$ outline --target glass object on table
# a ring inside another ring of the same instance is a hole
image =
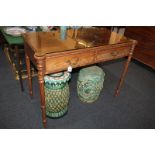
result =
[[[80,26],[71,26],[71,27],[73,30],[73,34],[72,38],[75,39],[76,39],[77,34],[77,30],[82,27]]]
[[[51,31],[52,30],[54,26],[40,26],[40,29],[45,32]]]
[[[66,37],[67,33],[67,26],[60,26],[60,38],[61,40],[65,40],[67,36]]]
[[[36,31],[37,27],[38,26],[27,26],[28,30],[31,31]]]

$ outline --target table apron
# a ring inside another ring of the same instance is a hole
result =
[[[96,59],[96,63],[101,62],[112,60],[119,59],[117,58],[122,58],[129,55],[131,47],[132,46],[125,46],[123,47],[119,47],[111,49],[107,49],[105,50],[99,49],[97,52]]]
[[[48,56],[46,56],[45,65],[45,74],[58,72],[66,70],[70,66],[73,68],[75,68],[89,65],[97,63],[116,59],[126,57],[124,56],[128,56],[131,48],[131,46],[126,46],[118,47],[110,49],[98,48],[79,50],[73,52],[73,51],[64,52],[60,54],[55,54]]]

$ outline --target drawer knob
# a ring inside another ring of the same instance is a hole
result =
[[[72,72],[72,66],[68,66],[67,70],[68,72]]]

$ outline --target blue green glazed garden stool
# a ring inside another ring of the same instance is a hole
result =
[[[84,68],[80,70],[78,77],[77,86],[77,92],[80,99],[82,101],[86,103],[92,103],[97,100],[103,87],[104,78],[105,74],[101,68],[97,66],[93,66],[85,68]]]
[[[68,111],[69,95],[69,87],[68,82],[71,76],[69,72],[60,72],[62,73],[52,74],[48,75],[44,77],[45,84],[44,89],[45,87],[45,93],[46,111],[46,115],[52,118],[57,118],[62,116]]]

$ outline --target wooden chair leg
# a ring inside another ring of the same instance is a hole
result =
[[[32,99],[33,95],[32,84],[32,78],[30,64],[30,59],[25,51],[25,56],[27,71],[28,79],[29,93],[29,94]]]
[[[25,91],[24,90],[23,84],[21,71],[20,58],[18,46],[15,46],[15,51],[17,58],[17,67],[19,79],[21,90],[21,91]]]

